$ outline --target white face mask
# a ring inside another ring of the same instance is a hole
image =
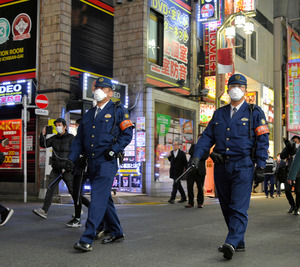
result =
[[[235,87],[231,89],[229,93],[230,98],[234,101],[237,101],[241,100],[245,93],[238,87]]]
[[[104,92],[102,89],[97,89],[96,91],[95,89],[94,96],[95,100],[98,102],[102,101],[106,96],[107,98],[107,94],[105,93]]]
[[[61,134],[63,131],[63,126],[56,126],[56,130],[58,134]]]

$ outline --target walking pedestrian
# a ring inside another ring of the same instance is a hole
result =
[[[197,195],[197,207],[199,208],[203,208],[204,198],[204,189],[203,191],[204,186],[206,171],[206,161],[209,156],[209,152],[207,152],[200,160],[198,169],[195,169],[190,172],[187,177],[187,181],[188,201],[188,205],[185,206],[185,208],[190,208],[194,207],[194,183],[196,183],[198,192]],[[189,150],[189,153],[191,157],[189,161],[189,165],[190,165],[194,152],[195,144],[192,144]],[[202,136],[199,134],[198,139]]]
[[[73,179],[74,177],[71,170],[65,170],[66,161],[68,160],[67,156],[68,156],[71,144],[73,140],[74,136],[67,131],[67,126],[66,122],[63,118],[59,118],[54,121],[57,133],[49,138],[46,138],[46,127],[44,127],[42,132],[40,136],[40,146],[44,148],[52,147],[52,152],[51,163],[52,169],[49,176],[49,184],[52,184],[61,173],[62,175],[62,179],[65,183],[71,196],[73,197]],[[48,215],[48,211],[51,205],[55,191],[58,186],[60,180],[58,180],[52,187],[47,190],[46,194],[42,208],[33,209],[33,213],[39,216],[44,219],[47,219]],[[82,223],[78,222],[76,227],[80,227]]]
[[[116,211],[111,194],[111,189],[115,175],[118,169],[117,158],[120,159],[120,154],[131,141],[133,133],[133,125],[129,118],[128,111],[119,103],[113,103],[111,99],[113,95],[113,86],[110,79],[101,77],[95,81],[93,90],[95,100],[97,101],[97,105],[85,114],[79,126],[77,133],[70,150],[68,165],[72,168],[73,164],[81,154],[85,154],[88,159],[89,179],[91,183],[91,199],[89,207],[88,217],[85,226],[85,230],[80,239],[74,246],[75,249],[86,252],[92,250],[92,244],[96,234],[96,230],[103,218],[110,228],[110,236],[102,240],[103,244],[119,242],[125,238]]]
[[[300,171],[295,175],[289,175],[290,179],[288,180],[292,180],[292,182],[288,181],[285,182],[285,194],[290,206],[288,213],[294,213],[294,215],[299,215],[300,213],[299,209],[300,205]],[[293,136],[290,141],[286,140],[286,146],[282,151],[280,154],[281,159],[286,159],[287,161],[287,168],[288,174],[293,163],[294,157],[298,150],[299,150],[300,142],[300,137],[298,136]],[[296,194],[295,200],[292,194],[292,189],[294,186],[295,196]]]
[[[249,105],[244,99],[247,87],[247,80],[242,74],[233,74],[228,81],[228,92],[231,99],[230,104],[220,108],[215,111],[213,117],[199,139],[195,147],[195,152],[191,163],[198,167],[200,160],[210,149],[215,144],[214,150],[210,155],[214,163],[214,174],[215,184],[224,218],[228,228],[228,233],[224,244],[217,249],[223,253],[224,258],[231,259],[235,251],[245,251],[245,244],[244,237],[248,221],[248,216],[247,211],[249,207],[253,178],[254,162],[256,163],[255,174],[255,179],[260,182],[264,182],[264,169],[268,156],[267,152],[269,144],[269,140],[268,136],[269,132],[264,113],[261,108],[255,105]]]
[[[274,198],[274,190],[275,178],[275,174],[276,168],[274,159],[270,156],[269,149],[268,152],[268,159],[266,160],[265,171],[264,190],[267,199],[269,196],[269,192],[271,198]],[[270,191],[269,188],[269,182],[270,184]]]
[[[168,202],[174,205],[177,192],[178,191],[180,192],[181,198],[178,202],[178,203],[182,203],[187,201],[186,195],[180,180],[176,182],[176,180],[184,171],[187,166],[187,161],[185,152],[180,149],[178,141],[174,141],[173,144],[173,149],[170,153],[168,157],[168,159],[170,162],[170,178],[173,179],[173,186],[170,199],[169,198]]]

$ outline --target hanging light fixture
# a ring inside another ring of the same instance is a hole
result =
[[[244,27],[244,32],[247,34],[252,34],[254,30],[254,23],[252,22],[246,22],[245,26]]]
[[[245,16],[241,14],[242,15],[237,15],[235,18],[235,25],[237,28],[241,28],[245,26],[245,22],[246,20]]]
[[[235,37],[235,27],[233,26],[228,26],[230,27],[226,27],[225,30],[225,34],[226,38],[227,38],[231,39]]]

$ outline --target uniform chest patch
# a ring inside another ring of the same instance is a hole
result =
[[[261,122],[263,125],[266,124],[266,120],[265,119],[261,119]]]
[[[126,113],[124,116],[125,118],[129,118],[129,114]]]
[[[107,114],[103,117],[107,118],[111,118],[112,117],[111,114]]]
[[[240,120],[244,121],[248,121],[249,119],[247,118],[243,118]]]

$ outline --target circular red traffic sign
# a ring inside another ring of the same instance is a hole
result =
[[[46,95],[40,94],[41,95],[37,95],[35,99],[35,102],[37,106],[41,109],[43,109],[47,108],[47,107],[49,103],[49,101]]]

